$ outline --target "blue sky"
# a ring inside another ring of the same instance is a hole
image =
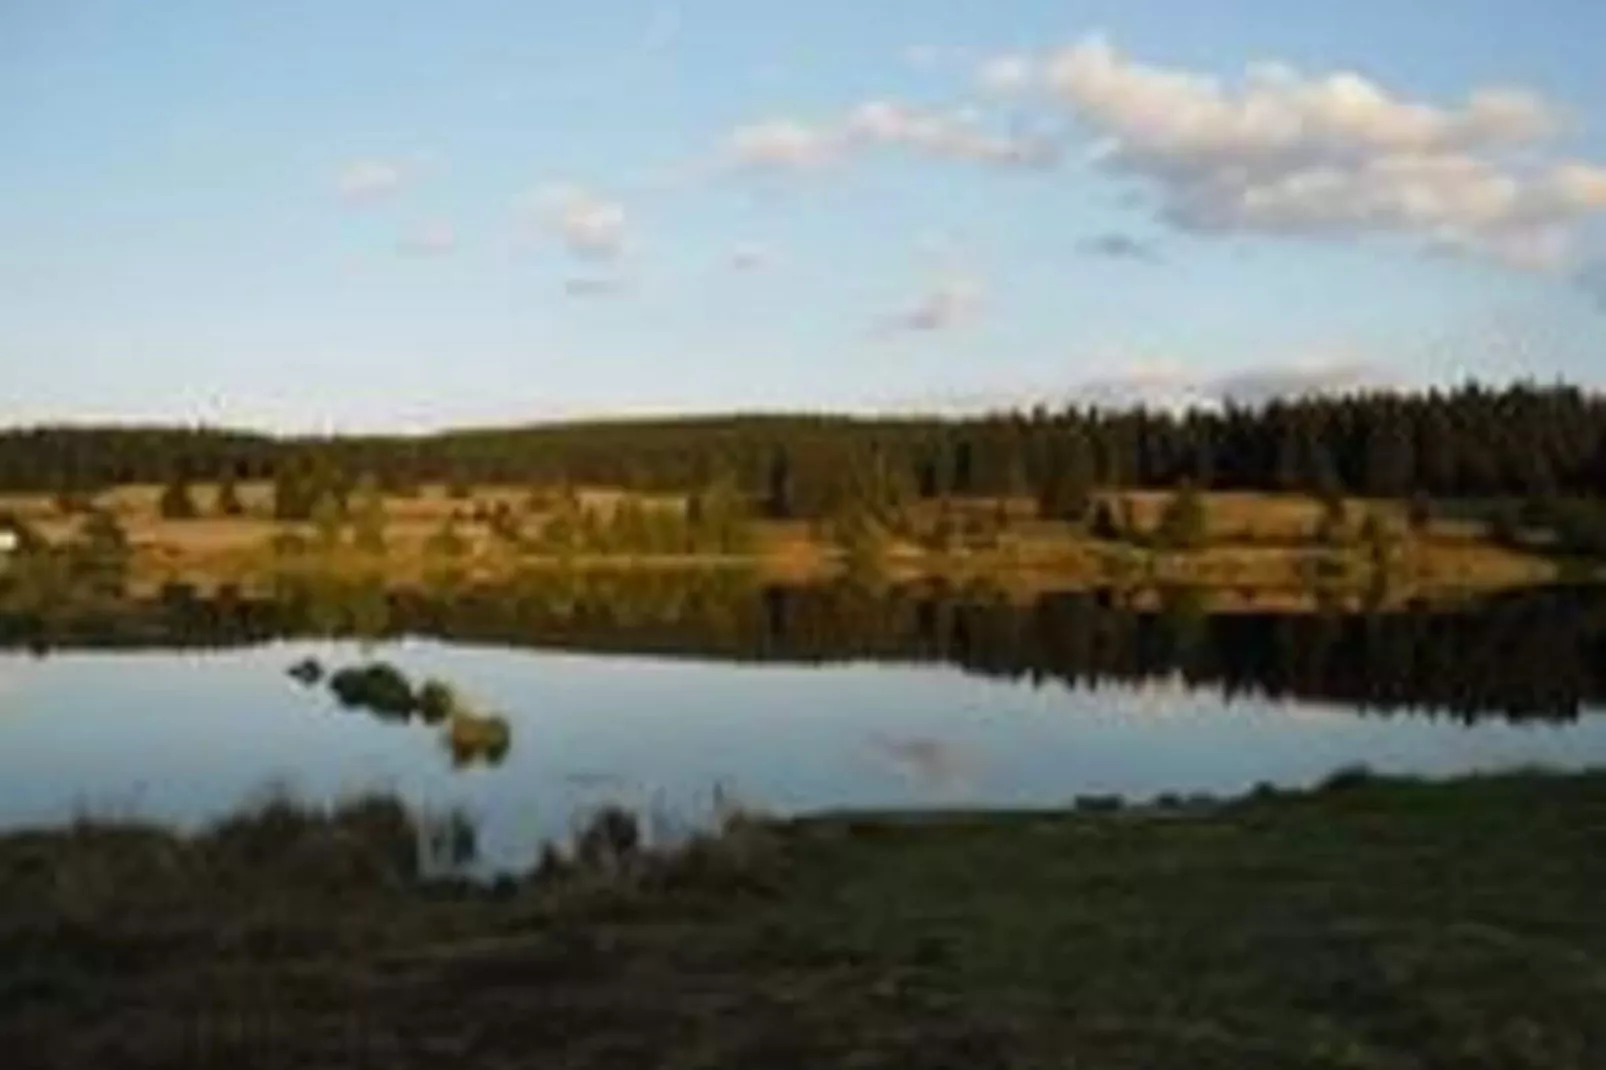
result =
[[[1343,3],[983,0],[771,3],[748,0],[612,0],[601,3],[164,0],[0,0],[0,420],[181,420],[286,428],[392,428],[675,409],[946,408],[1094,396],[1170,399],[1384,381],[1410,384],[1528,375],[1606,385],[1606,86],[1595,51],[1606,35],[1606,6],[1464,0],[1455,9],[1354,0]]]

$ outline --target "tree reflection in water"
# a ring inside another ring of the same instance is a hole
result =
[[[1078,687],[1174,680],[1224,696],[1329,701],[1363,714],[1435,714],[1460,718],[1569,719],[1606,700],[1606,591],[1581,586],[1521,590],[1451,603],[1419,601],[1361,612],[1314,598],[1301,608],[1260,608],[1241,596],[1224,612],[1221,592],[1104,589],[1009,594],[982,584],[840,582],[813,586],[763,585],[740,571],[589,573],[547,571],[498,585],[461,585],[436,589],[391,589],[374,582],[307,581],[250,594],[226,588],[205,596],[177,586],[148,599],[9,600],[0,588],[0,646],[156,647],[225,646],[284,638],[357,638],[376,641],[409,636],[527,648],[795,663],[875,660],[948,663],[977,674]],[[478,730],[467,720],[460,753],[491,756],[501,747],[495,729]]]

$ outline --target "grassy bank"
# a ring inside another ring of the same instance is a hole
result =
[[[1199,495],[1198,541],[1186,549],[1163,548],[1152,538],[1174,496],[1150,492],[1099,494],[1097,511],[1121,518],[1119,534],[1039,517],[1031,500],[979,498],[910,504],[903,512],[903,531],[881,533],[872,562],[876,571],[894,580],[940,578],[962,583],[982,577],[1022,592],[1095,586],[1151,587],[1181,585],[1279,595],[1323,590],[1404,599],[1451,590],[1493,590],[1555,582],[1568,568],[1533,548],[1500,542],[1482,521],[1446,515],[1413,524],[1406,502],[1349,500],[1335,519],[1315,499],[1291,494],[1214,493]],[[138,591],[181,582],[205,589],[324,574],[381,576],[393,586],[423,586],[448,576],[470,582],[495,582],[533,571],[628,571],[743,570],[780,584],[820,583],[866,563],[863,556],[838,543],[828,524],[754,519],[744,524],[741,546],[689,548],[631,538],[609,542],[618,511],[683,516],[687,503],[676,498],[591,488],[575,497],[595,537],[559,553],[538,535],[555,519],[549,503],[531,502],[528,488],[483,488],[470,498],[454,498],[438,487],[380,502],[382,547],[363,549],[350,530],[335,532],[332,543],[308,524],[275,521],[268,486],[254,483],[240,488],[242,514],[222,517],[212,505],[216,488],[198,487],[199,519],[164,519],[158,507],[160,487],[122,487],[103,493],[94,504],[116,518],[130,545],[129,578]],[[0,498],[0,514],[20,517],[47,545],[69,546],[86,521],[46,498]],[[1365,537],[1369,525],[1383,534],[1380,541]],[[1599,572],[1594,564],[1568,572]]]
[[[1573,777],[1511,776],[1435,786],[1347,777],[1309,795],[1256,797],[1233,803],[1028,815],[833,818],[781,824],[736,823],[722,835],[661,856],[634,851],[628,823],[601,822],[577,856],[549,859],[543,874],[484,888],[422,879],[416,823],[392,804],[373,801],[318,815],[276,803],[185,840],[151,829],[104,825],[0,838],[0,1048],[30,1066],[76,1066],[1033,1067],[1599,1068],[1606,1054],[1606,773]]]

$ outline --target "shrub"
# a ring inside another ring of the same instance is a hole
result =
[[[430,724],[437,724],[447,720],[462,710],[462,703],[455,691],[449,684],[433,678],[426,681],[417,693],[417,708],[423,720]]]
[[[417,699],[405,675],[387,663],[375,662],[364,666],[342,668],[329,677],[329,688],[341,704],[349,708],[360,708],[383,714],[409,715],[417,708]]]
[[[436,532],[432,533],[426,541],[425,548],[427,553],[450,558],[458,558],[467,553],[469,548],[467,542],[458,529],[455,519],[448,517]]]
[[[244,505],[239,496],[236,482],[232,476],[226,476],[220,484],[216,499],[216,512],[220,515],[226,517],[235,517],[242,516],[246,511]]]
[[[200,514],[187,480],[175,477],[165,486],[161,495],[158,506],[160,514],[164,519],[193,519]]]
[[[480,716],[459,710],[450,717],[444,736],[445,743],[451,753],[454,766],[462,767],[481,762],[492,765],[501,763],[511,747],[511,730],[505,719],[497,716]]]
[[[1100,500],[1095,509],[1089,531],[1093,538],[1106,541],[1116,541],[1122,538],[1122,530],[1117,520],[1114,510],[1108,501]]]
[[[606,871],[620,869],[640,852],[642,845],[641,823],[634,813],[620,806],[610,805],[598,810],[581,828],[575,840],[575,863],[585,869]]]
[[[1167,503],[1156,528],[1155,537],[1157,544],[1164,548],[1176,550],[1196,549],[1205,543],[1207,532],[1207,523],[1202,499],[1196,488],[1190,483],[1185,483]]]
[[[1125,804],[1119,795],[1110,795],[1080,795],[1075,798],[1074,807],[1077,812],[1084,813],[1113,813],[1121,811]]]
[[[1375,783],[1378,778],[1370,768],[1363,764],[1357,764],[1339,768],[1323,780],[1319,786],[1319,790],[1333,792],[1351,790]]]
[[[315,658],[309,656],[294,663],[287,671],[288,675],[302,685],[310,687],[319,683],[323,679],[325,672],[323,665]]]
[[[1426,531],[1430,526],[1434,517],[1434,508],[1431,499],[1420,491],[1412,494],[1408,503],[1408,521],[1413,531],[1420,533]]]
[[[310,548],[310,544],[307,538],[294,530],[285,529],[276,533],[270,540],[270,548],[275,555],[290,557],[298,556],[306,553]]]

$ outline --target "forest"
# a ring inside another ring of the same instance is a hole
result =
[[[686,490],[728,481],[775,519],[824,516],[874,481],[882,492],[921,498],[1006,495],[1035,497],[1044,516],[1079,515],[1091,487],[1235,489],[1402,498],[1547,500],[1606,495],[1606,397],[1571,386],[1520,383],[1497,388],[1472,384],[1451,391],[1372,392],[1179,412],[1144,409],[1043,408],[962,418],[741,415],[580,422],[409,435],[279,436],[197,427],[35,427],[0,430],[0,492],[87,494],[118,484],[272,479],[286,515],[302,512],[325,490],[344,496],[364,478],[400,494],[431,482],[462,490],[485,484],[608,485],[648,491]]]

